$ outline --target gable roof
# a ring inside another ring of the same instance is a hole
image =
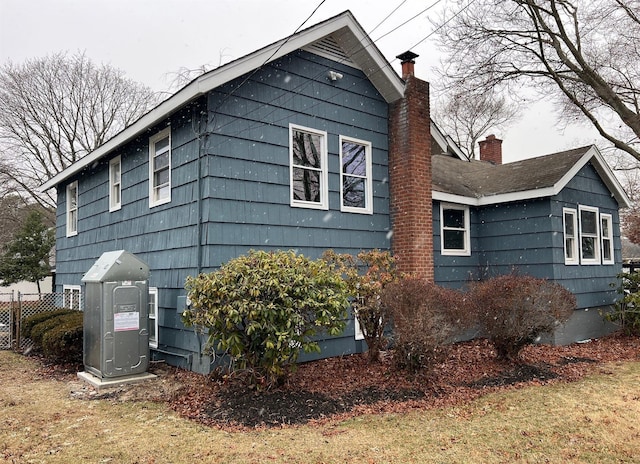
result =
[[[621,207],[630,207],[630,201],[617,179],[595,146],[591,145],[548,155],[505,164],[497,165],[487,162],[474,160],[464,161],[448,156],[432,156],[433,199],[478,206],[557,195],[585,165],[590,162],[596,170]]]
[[[83,170],[114,150],[128,142],[151,126],[157,124],[182,107],[196,98],[228,82],[296,50],[304,48],[316,52],[339,56],[340,62],[361,69],[387,102],[392,102],[402,97],[404,93],[404,82],[392,68],[390,64],[354,17],[349,10],[217,68],[200,76],[99,147],[50,179],[40,187],[40,191],[44,192]]]

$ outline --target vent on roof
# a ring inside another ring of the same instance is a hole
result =
[[[331,35],[326,37],[306,46],[303,49],[310,52],[352,67],[358,67],[349,57],[334,38]]]

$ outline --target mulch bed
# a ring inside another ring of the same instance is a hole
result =
[[[565,346],[534,345],[524,349],[519,363],[498,362],[490,342],[481,339],[457,344],[451,348],[448,358],[427,374],[413,375],[394,370],[389,357],[380,363],[370,364],[365,355],[353,355],[302,364],[283,387],[273,391],[258,392],[240,388],[236,385],[211,381],[187,386],[171,402],[173,408],[182,415],[207,425],[229,428],[276,427],[352,417],[361,414],[399,412],[456,404],[468,401],[492,391],[553,382],[578,380],[604,362],[640,359],[640,339],[617,334],[587,343]]]
[[[640,360],[640,338],[615,334],[598,340],[567,346],[535,345],[524,348],[518,363],[508,363],[497,360],[491,344],[482,339],[459,343],[452,346],[445,361],[433,367],[430,372],[414,375],[394,369],[389,356],[378,363],[369,363],[365,354],[352,355],[301,364],[284,386],[271,390],[257,392],[227,378],[201,375],[160,364],[149,369],[158,375],[158,380],[100,392],[90,391],[87,386],[73,388],[72,397],[103,399],[115,401],[146,400],[166,402],[182,416],[206,425],[231,430],[289,426],[310,423],[320,423],[332,419],[343,419],[369,413],[395,413],[464,403],[490,392],[558,382],[572,382],[600,369],[605,362]],[[56,377],[70,376],[68,366],[42,366],[40,374]]]

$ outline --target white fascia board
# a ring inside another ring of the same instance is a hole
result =
[[[627,208],[631,207],[631,200],[625,191],[614,172],[599,151],[596,146],[593,146],[594,156],[595,161],[594,166],[597,171],[611,192],[614,197],[619,203],[620,207]]]
[[[435,191],[432,192],[432,198],[436,200],[473,206],[482,206],[526,200],[552,196],[557,193],[553,187],[531,190],[516,192],[512,192],[503,194],[483,196],[478,198],[452,194]]]
[[[374,74],[377,80],[383,79],[388,82],[386,86],[390,89],[383,94],[387,100],[401,98],[404,93],[404,83],[392,69],[387,61],[354,18],[349,11],[301,32],[272,44],[200,76],[89,154],[56,175],[39,187],[39,192],[45,192],[63,181],[76,174],[154,125],[165,119],[171,114],[194,99],[218,87],[259,67],[344,28],[348,28],[354,38],[364,45],[359,50],[368,56],[367,61],[373,61],[380,71]]]
[[[622,207],[630,207],[630,201],[613,172],[595,146],[592,146],[572,167],[558,182],[552,186],[544,188],[502,194],[482,196],[477,198],[451,194],[441,192],[433,191],[432,196],[434,200],[444,201],[474,206],[482,206],[554,196],[560,193],[566,186],[589,161],[593,160],[594,167],[602,178],[614,197]]]
[[[470,161],[450,136],[444,134],[439,128],[432,120],[430,126],[430,131],[433,138],[443,151],[445,153],[449,153],[449,147],[459,159],[465,161]]]
[[[432,199],[435,200],[444,202],[449,203],[459,204],[473,206],[478,206],[478,198],[464,196],[436,191],[432,191]]]

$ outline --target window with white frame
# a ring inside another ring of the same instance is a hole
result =
[[[78,231],[78,182],[74,181],[66,187],[66,237],[77,235]]]
[[[167,128],[150,138],[149,143],[149,197],[150,207],[157,206],[171,201],[171,140],[170,127]]]
[[[368,142],[340,136],[341,193],[341,211],[372,214],[373,212],[372,173],[371,144]]]
[[[153,348],[158,348],[158,289],[155,287],[149,287],[148,304],[149,332],[149,346]]]
[[[601,234],[602,264],[614,264],[613,236],[612,223],[612,215],[603,213],[600,217],[601,219]]]
[[[290,170],[291,206],[303,207],[319,209],[328,209],[327,133],[290,124]]]
[[[80,296],[81,298],[81,287],[78,285],[63,285],[63,307],[68,309],[81,310]]]
[[[580,205],[579,208],[580,245],[581,253],[581,264],[600,264],[601,261],[600,256],[599,221],[599,213],[598,208],[585,206]]]
[[[121,157],[117,156],[110,161],[109,166],[109,211],[115,211],[121,209]]]
[[[563,208],[564,243],[564,248],[565,264],[570,265],[574,265],[579,264],[578,243],[578,231],[577,212],[575,209],[567,208]]]
[[[441,203],[440,207],[441,239],[441,253],[444,255],[471,255],[470,236],[470,229],[469,210],[468,206],[461,205],[443,204]]]

